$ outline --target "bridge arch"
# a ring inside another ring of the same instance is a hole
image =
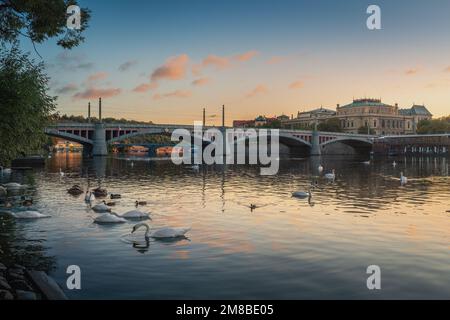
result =
[[[50,136],[63,139],[69,141],[81,144],[81,145],[89,147],[92,147],[93,143],[93,141],[92,140],[81,136],[64,132],[54,129],[48,129],[44,131],[46,132],[44,133]]]
[[[321,143],[321,148],[326,154],[327,149],[333,148],[333,145],[340,143],[347,146],[352,148],[355,153],[365,154],[369,153],[372,149],[373,144],[373,140],[369,138],[359,137],[340,137]]]

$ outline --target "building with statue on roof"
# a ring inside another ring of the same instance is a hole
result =
[[[281,121],[284,128],[313,128],[314,124],[324,122],[330,119],[338,119],[342,132],[349,133],[358,133],[367,132],[378,135],[392,135],[413,134],[416,132],[418,123],[422,120],[428,120],[432,118],[432,115],[424,105],[414,105],[410,108],[404,109],[399,109],[397,102],[393,105],[383,103],[380,99],[371,99],[365,98],[361,99],[354,99],[352,103],[341,106],[338,104],[335,111],[330,109],[320,108],[304,112],[299,112],[296,118]]]

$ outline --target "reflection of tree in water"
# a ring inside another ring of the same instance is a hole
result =
[[[43,244],[45,240],[43,239],[27,239],[22,231],[18,230],[15,220],[7,216],[0,214],[0,261],[7,265],[11,265],[15,263],[19,264],[27,268],[49,272],[55,269],[56,265],[56,257],[47,255],[46,252],[48,248]]]

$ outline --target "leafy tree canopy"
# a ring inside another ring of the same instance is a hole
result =
[[[33,153],[40,150],[47,140],[43,130],[50,120],[51,116],[55,109],[55,97],[48,96],[48,77],[45,75],[43,63],[36,63],[26,54],[21,53],[17,46],[7,49],[4,45],[0,45],[0,164],[5,165],[18,156]]]
[[[332,132],[341,132],[342,130],[340,124],[340,120],[336,118],[332,118],[323,122],[318,125],[318,129],[319,131]]]
[[[420,134],[433,134],[446,133],[450,132],[450,116],[446,116],[448,117],[443,117],[438,119],[428,120],[423,120],[418,123],[417,129],[417,133]]]
[[[90,11],[85,8],[81,8],[81,25],[79,30],[74,30],[67,28],[67,19],[69,16],[66,9],[71,5],[77,5],[77,0],[0,0],[0,42],[14,43],[19,40],[21,35],[28,38],[34,43],[41,43],[51,38],[58,38],[57,44],[66,49],[72,48],[84,41],[83,32],[88,26],[88,22],[90,18]]]

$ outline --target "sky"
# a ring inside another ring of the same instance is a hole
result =
[[[103,97],[103,116],[167,123],[189,124],[202,118],[202,109],[206,108],[207,124],[220,124],[221,106],[226,106],[226,124],[238,119],[252,119],[259,115],[273,116],[283,114],[289,115],[321,106],[332,109],[362,97],[381,98],[383,102],[406,108],[416,104],[425,104],[436,117],[450,114],[450,0],[419,1],[413,0],[380,1],[284,0],[226,0],[159,1],[137,0],[80,0],[80,5],[93,11],[89,28],[85,33],[86,41],[74,50],[63,50],[52,40],[36,46],[51,78],[51,93],[58,96],[58,112],[86,116],[88,101],[92,103],[95,116],[98,97]],[[373,3],[381,8],[381,30],[369,30],[366,25],[367,9]],[[33,51],[31,44],[23,40],[25,49]]]

